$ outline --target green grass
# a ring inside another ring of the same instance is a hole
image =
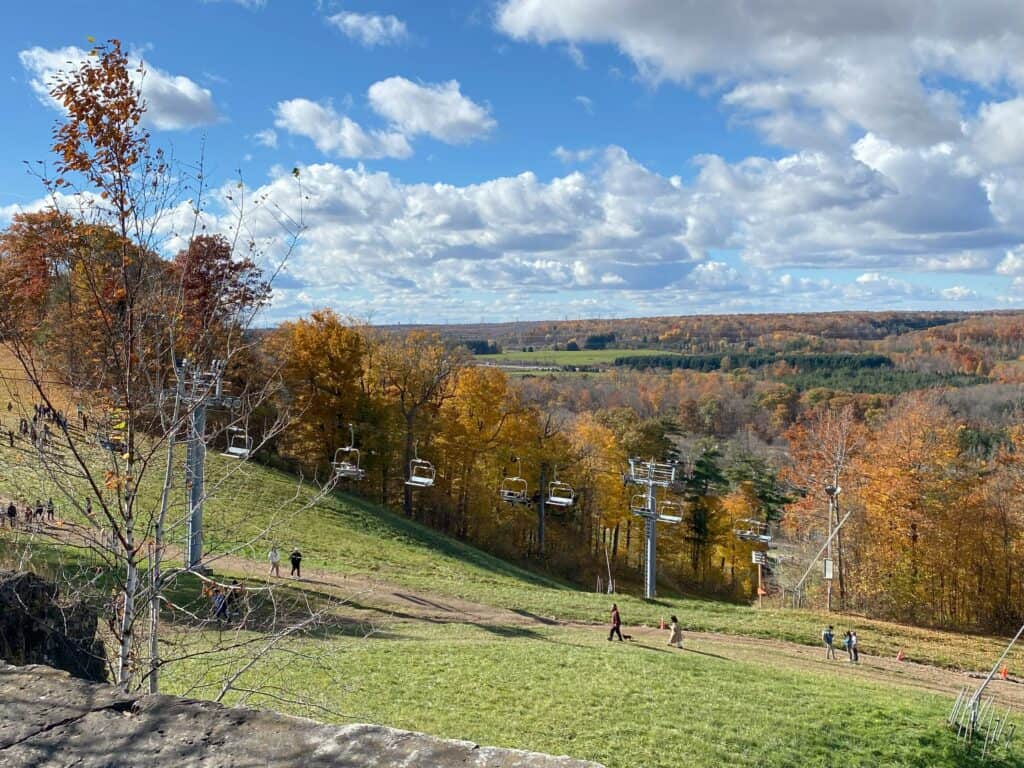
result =
[[[581,350],[577,351],[555,350],[536,350],[532,352],[509,350],[493,355],[476,355],[472,358],[478,362],[486,363],[507,364],[520,363],[532,365],[582,366],[603,365],[611,365],[616,358],[626,356],[646,356],[671,354],[665,350],[649,349],[609,349],[600,350]]]
[[[335,714],[316,717],[341,722],[372,722],[449,737],[596,760],[611,768],[698,766],[907,766],[964,768],[983,764],[969,756],[943,724],[951,702],[944,697],[862,681],[821,664],[798,671],[727,659],[699,649],[678,651],[636,643],[606,643],[601,632],[514,629],[484,625],[431,626],[399,623],[370,638],[337,637],[296,642],[290,650],[320,654],[338,673],[310,677],[301,665],[268,660],[240,684],[263,684],[307,696]],[[205,676],[211,687],[191,692],[209,695],[219,688],[215,672],[197,662],[178,665],[167,679],[172,688],[184,690],[186,682]],[[256,696],[247,703],[289,709],[278,700]]]
[[[298,545],[304,553],[304,567],[344,574],[364,574],[416,590],[465,599],[547,618],[604,623],[611,600],[617,600],[626,623],[653,625],[675,613],[686,629],[777,639],[804,644],[817,644],[823,624],[832,623],[842,630],[856,627],[865,653],[893,656],[902,648],[908,659],[957,669],[987,670],[1002,649],[1005,639],[935,631],[861,618],[801,610],[757,609],[747,605],[671,596],[648,602],[634,595],[609,596],[580,590],[569,584],[510,563],[357,498],[338,494],[319,497],[311,486],[299,484],[295,477],[251,463],[244,464],[210,453],[208,486],[218,488],[208,503],[206,513],[206,548],[232,551],[262,563],[272,540],[285,550]],[[47,496],[50,490],[33,470],[21,463],[3,476],[0,494],[12,483],[28,495]],[[171,513],[180,523],[169,530],[171,541],[185,539],[180,501]],[[140,490],[140,498],[152,503],[155,497],[154,478]],[[1011,669],[1024,669],[1024,648],[1011,656]]]

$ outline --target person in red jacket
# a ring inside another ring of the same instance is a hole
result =
[[[616,604],[613,603],[611,611],[611,628],[609,633],[608,640],[611,641],[616,634],[620,642],[624,640],[621,632],[621,621],[619,611]]]

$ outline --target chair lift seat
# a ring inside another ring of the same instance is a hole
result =
[[[528,484],[525,479],[517,476],[504,478],[499,491],[499,495],[502,500],[508,503],[517,504],[528,503]]]
[[[435,470],[432,464],[427,460],[414,459],[410,464],[409,478],[405,481],[407,486],[421,488],[429,487],[433,486],[435,477]]]
[[[571,486],[565,483],[554,481],[549,486],[548,498],[545,503],[556,507],[571,507],[575,502],[575,493]]]

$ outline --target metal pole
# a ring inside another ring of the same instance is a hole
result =
[[[657,534],[656,509],[656,504],[654,496],[652,478],[649,477],[647,483],[647,515],[645,519],[646,556],[645,569],[645,599],[653,599],[656,595],[656,538]]]
[[[206,416],[205,401],[194,402],[190,420],[190,430],[187,454],[186,469],[189,491],[189,514],[187,552],[187,568],[194,568],[200,564],[203,552],[203,538],[202,525],[204,493],[205,455],[206,450],[204,440]]]
[[[762,564],[759,562],[757,566],[758,572],[758,602],[759,608],[763,608],[763,585]]]
[[[832,561],[833,520],[835,507],[835,494],[829,494],[828,517],[828,530],[827,549],[826,560]],[[827,581],[827,611],[831,613],[832,607],[832,580],[830,577]]]
[[[846,521],[852,514],[852,509],[846,513],[842,519],[832,532],[826,544],[821,547],[815,556],[811,561],[807,569],[794,588],[794,593],[799,593],[804,582],[807,578],[822,554],[830,544],[832,539],[838,532]]]
[[[546,492],[546,474],[545,476],[546,465],[542,463],[540,471],[540,480],[538,514],[538,536],[539,552],[542,559],[545,553],[545,522],[546,510],[545,506]]]

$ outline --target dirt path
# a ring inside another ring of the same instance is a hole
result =
[[[682,654],[705,654],[723,659],[803,671],[835,674],[855,679],[922,690],[954,697],[966,686],[973,690],[981,681],[980,675],[861,653],[858,665],[848,662],[844,651],[837,649],[837,661],[825,660],[823,648],[775,640],[713,633],[686,631]],[[308,569],[299,584],[327,590],[337,597],[346,598],[359,607],[352,611],[394,621],[426,621],[441,623],[534,627],[555,627],[585,633],[591,637],[604,635],[606,628],[592,623],[559,620],[416,590],[366,575],[344,575],[316,569]],[[1013,677],[1006,681],[995,679],[987,690],[1001,704],[1024,709],[1024,683]],[[667,631],[645,626],[628,626],[624,630],[633,637],[632,643],[651,648],[664,648],[667,643]],[[249,560],[225,556],[218,561],[217,567],[255,579],[267,579],[266,567]]]

